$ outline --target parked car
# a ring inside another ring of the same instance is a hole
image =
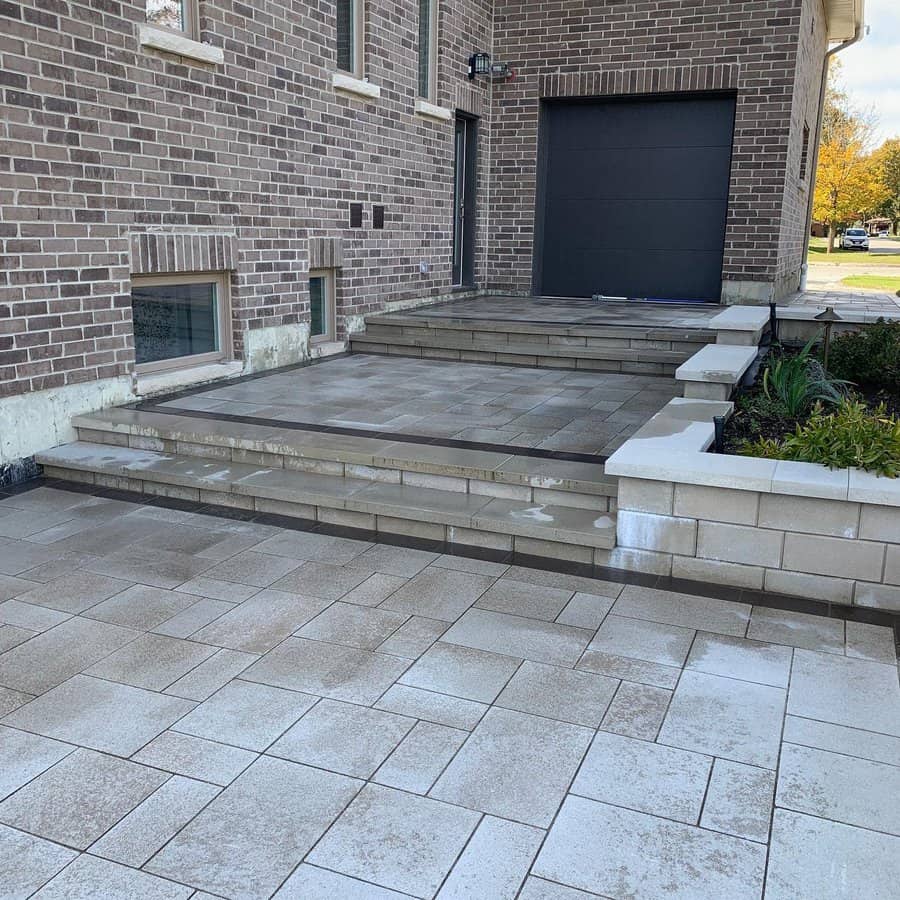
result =
[[[865,229],[861,228],[848,228],[844,233],[841,240],[841,249],[854,249],[869,250],[869,238]]]

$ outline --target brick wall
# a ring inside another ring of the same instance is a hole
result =
[[[145,18],[142,0],[0,2],[0,86],[3,90],[0,173],[0,397],[127,374],[133,367],[129,276],[132,234],[149,231],[177,234],[183,246],[196,247],[196,234],[235,242],[236,253],[232,282],[234,351],[241,358],[245,330],[295,324],[308,318],[307,274],[311,252],[321,255],[322,238],[340,238],[343,264],[337,280],[339,332],[348,318],[381,308],[388,301],[443,292],[450,283],[453,125],[416,116],[416,0],[367,3],[365,73],[382,91],[375,103],[336,92],[329,81],[334,70],[334,3],[291,0],[200,1],[201,39],[224,49],[224,65],[208,65],[138,46],[137,29]],[[443,0],[440,7],[439,104],[485,114],[480,137],[486,155],[490,137],[484,83],[471,87],[464,75],[472,48],[490,46],[491,0]],[[348,203],[364,203],[364,228],[348,229]],[[371,204],[387,205],[385,230],[371,231]],[[423,258],[432,264],[429,275],[418,274]]]
[[[494,54],[517,69],[516,80],[494,87],[493,182],[498,238],[493,249],[492,284],[530,290],[538,117],[541,97],[590,94],[639,94],[675,90],[704,90],[733,86],[738,92],[724,265],[725,281],[774,283],[778,273],[777,254],[792,116],[796,55],[804,0],[748,0],[738,3],[727,0],[629,0],[599,3],[594,0],[551,0],[538,6],[531,0],[496,0]],[[805,56],[803,66],[819,67]]]

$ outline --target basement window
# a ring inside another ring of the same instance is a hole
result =
[[[333,269],[311,270],[309,282],[310,304],[310,343],[330,342],[336,340],[335,289],[335,279]]]
[[[138,373],[180,368],[221,361],[230,355],[230,311],[227,274],[223,273],[210,274],[133,277],[131,290],[136,364]]]

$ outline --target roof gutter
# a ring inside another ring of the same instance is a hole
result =
[[[808,256],[810,243],[815,183],[817,172],[827,84],[829,64],[832,57],[861,40],[865,32],[864,22],[861,14],[857,21],[853,37],[829,49],[825,54],[819,96],[818,113],[812,159],[810,163],[810,181],[806,220],[806,228],[804,242],[799,290],[806,291],[808,271]]]

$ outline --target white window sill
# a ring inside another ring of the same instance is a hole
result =
[[[336,72],[332,74],[332,85],[334,89],[343,92],[370,99],[378,99],[381,95],[381,91],[380,86],[371,83],[344,73]]]
[[[437,105],[423,99],[417,99],[415,102],[415,113],[421,116],[440,121],[450,122],[453,118],[453,114],[451,110]]]
[[[140,24],[139,29],[139,41],[142,46],[149,47],[210,64],[224,64],[224,52],[222,48],[190,39],[181,34],[152,26],[147,24]]]
[[[240,361],[217,362],[187,368],[147,373],[134,373],[134,392],[142,397],[149,397],[181,388],[237,376],[242,374],[244,364]]]

